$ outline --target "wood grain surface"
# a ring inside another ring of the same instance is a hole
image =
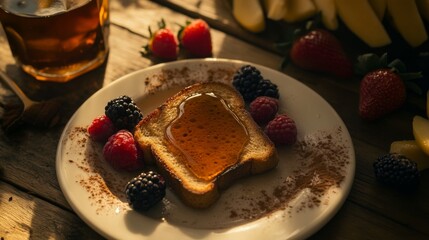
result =
[[[410,193],[402,193],[383,186],[376,182],[373,174],[372,163],[378,156],[387,152],[392,141],[413,139],[411,123],[414,115],[423,113],[424,97],[416,97],[408,102],[403,108],[378,121],[369,123],[361,120],[357,113],[359,80],[357,76],[351,79],[343,80],[333,78],[327,75],[312,73],[290,65],[285,69],[279,69],[283,56],[273,47],[277,37],[273,34],[251,34],[240,27],[231,16],[229,1],[173,0],[142,1],[134,0],[110,0],[110,51],[108,59],[103,66],[68,83],[63,84],[39,82],[24,73],[17,67],[11,54],[3,30],[0,30],[0,68],[15,80],[30,97],[39,100],[57,97],[64,101],[61,123],[49,131],[26,127],[10,135],[0,130],[0,213],[0,240],[21,239],[98,239],[102,238],[75,214],[64,197],[57,180],[55,166],[56,148],[63,129],[69,118],[86,99],[98,90],[127,74],[158,63],[156,59],[144,57],[140,53],[142,46],[148,42],[148,26],[155,28],[161,17],[176,31],[187,19],[204,18],[211,27],[213,46],[213,57],[244,60],[263,65],[280,71],[300,81],[326,99],[338,113],[345,123],[352,137],[356,155],[356,174],[354,184],[347,200],[336,216],[310,239],[429,239],[429,171],[422,172],[421,183],[417,191]],[[345,30],[340,30],[345,49],[353,58],[370,50],[355,37]],[[0,88],[0,102],[16,100],[12,93],[1,83]],[[278,24],[272,23],[270,27],[275,28]],[[188,58],[182,54],[180,59]],[[3,112],[0,107],[0,117]]]

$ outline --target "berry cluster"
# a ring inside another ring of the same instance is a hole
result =
[[[248,103],[260,96],[266,96],[278,99],[279,97],[278,87],[269,80],[268,79],[264,79],[260,72],[256,67],[249,65],[245,65],[240,68],[235,74],[233,78],[233,85],[242,95],[244,100]]]
[[[152,55],[158,58],[169,61],[177,59],[179,54],[179,47],[181,47],[188,53],[194,57],[210,57],[212,54],[212,45],[210,29],[209,25],[203,19],[195,19],[197,20],[187,22],[185,26],[182,26],[176,37],[173,31],[166,27],[164,20],[161,20],[159,24],[159,29],[153,33],[149,27],[150,38],[149,42],[144,48],[143,55]]]
[[[103,151],[104,158],[114,169],[128,171],[135,171],[144,168],[143,159],[143,153],[140,147],[134,138],[132,132],[137,124],[143,117],[143,115],[138,107],[129,96],[121,96],[109,101],[105,107],[105,115],[100,116],[95,118],[88,127],[87,131],[91,139],[104,144]],[[131,207],[136,210],[147,210],[161,200],[166,195],[166,185],[162,176],[152,171],[140,173],[137,177],[133,178],[126,186],[125,192],[128,201]]]
[[[121,96],[108,102],[105,108],[105,114],[95,118],[88,127],[87,131],[91,139],[104,144],[103,151],[103,155],[105,159],[110,165],[116,169],[121,170],[131,171],[142,168],[142,157],[143,155],[133,136],[132,132],[136,125],[143,117],[143,116],[139,108],[129,96]]]
[[[291,118],[285,114],[278,114],[279,108],[279,96],[278,87],[268,79],[264,79],[260,72],[256,67],[249,65],[245,65],[238,70],[234,76],[233,81],[233,85],[240,93],[245,101],[245,102],[249,103],[249,112],[256,123],[262,127],[264,127],[264,131],[271,141],[277,145],[291,145],[295,143],[297,138],[297,130],[296,125],[292,118]]]

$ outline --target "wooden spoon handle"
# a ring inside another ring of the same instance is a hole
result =
[[[10,78],[7,74],[2,71],[0,71],[0,77],[11,89],[21,100],[25,106],[29,106],[29,105],[33,104],[33,101],[27,97],[23,91],[20,88],[14,81],[14,80]]]

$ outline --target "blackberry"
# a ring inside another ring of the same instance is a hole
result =
[[[143,117],[143,116],[140,110],[131,98],[124,95],[117,98],[110,100],[107,104],[105,108],[105,114],[113,123],[116,129],[120,130],[125,129],[132,131],[137,124]]]
[[[163,199],[166,193],[166,185],[164,180],[162,176],[157,173],[153,171],[144,172],[139,175],[131,180],[126,186],[125,192],[127,197],[127,200],[133,209],[138,210],[147,210]]]
[[[264,79],[260,72],[256,67],[249,65],[245,65],[240,68],[235,74],[233,78],[233,85],[241,94],[244,100],[248,103],[260,96],[266,96],[278,99],[279,97],[278,87],[268,79]]]
[[[390,153],[379,157],[376,160],[373,164],[376,179],[385,184],[405,190],[415,188],[419,184],[420,180],[420,173],[417,167],[417,163],[408,159],[404,156],[399,154]]]

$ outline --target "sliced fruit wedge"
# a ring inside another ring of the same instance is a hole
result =
[[[286,10],[287,1],[285,0],[264,0],[267,17],[268,18],[274,20],[282,20],[285,14]]]
[[[379,19],[382,20],[384,18],[387,6],[387,0],[369,0],[369,2],[374,11]]]
[[[408,43],[413,47],[417,47],[426,41],[428,37],[424,24],[422,20],[418,9],[415,0],[387,0],[387,11],[391,18],[394,25],[397,30]]]
[[[385,46],[391,43],[391,40],[380,20],[367,0],[335,0],[338,14],[345,24],[350,30],[370,47],[380,47]]]
[[[314,4],[316,5],[317,10],[321,12],[322,22],[327,29],[332,30],[336,30],[338,27],[338,23],[337,12],[335,4],[335,0],[314,0]]]
[[[429,0],[416,0],[416,1],[418,8],[419,11],[422,18],[427,19],[425,20],[429,21]]]
[[[250,31],[255,33],[262,32],[265,28],[265,20],[263,10],[259,0],[233,0],[232,4],[233,10],[233,15],[240,25]]]
[[[307,19],[313,16],[317,13],[317,9],[312,0],[285,0],[286,2],[286,9],[285,13],[284,18],[285,21],[291,23],[302,21]]]
[[[413,129],[413,134],[417,144],[422,150],[424,152],[428,155],[429,155],[429,120],[420,116],[415,116],[413,119],[412,125]]]
[[[400,154],[417,163],[417,166],[420,171],[429,168],[429,157],[428,155],[424,153],[415,140],[404,140],[402,141],[396,141],[391,143],[390,149],[390,153],[396,153]]]

